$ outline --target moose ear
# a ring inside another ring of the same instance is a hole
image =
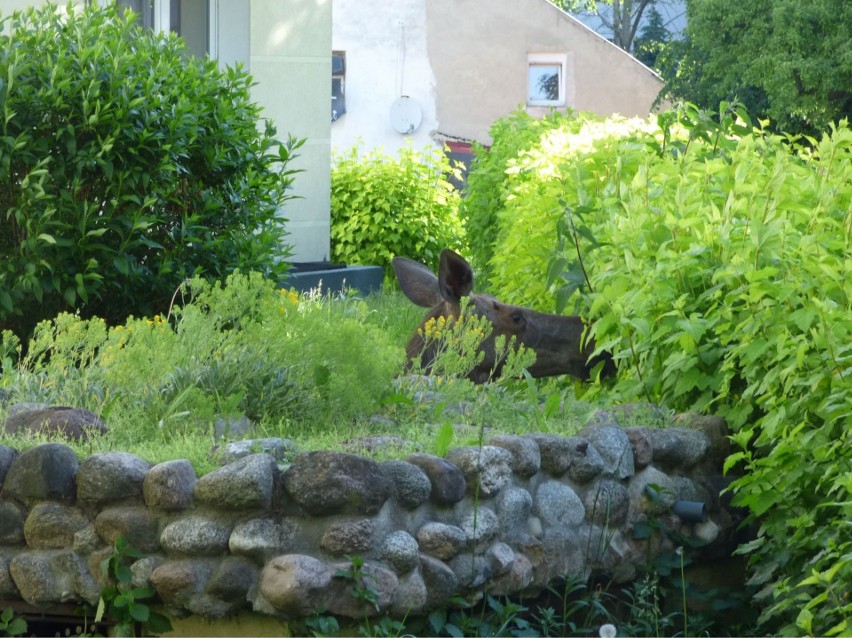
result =
[[[439,287],[438,277],[427,267],[413,260],[402,257],[393,257],[392,266],[403,293],[416,305],[428,308],[433,308],[443,301]]]
[[[438,277],[441,295],[446,301],[456,304],[464,297],[469,295],[473,289],[474,275],[472,268],[465,259],[450,249],[445,249],[441,252]]]

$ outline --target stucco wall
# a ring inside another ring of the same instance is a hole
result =
[[[315,261],[329,257],[330,219],[330,152],[331,0],[252,0],[250,22],[250,71],[257,83],[252,92],[253,99],[264,108],[263,114],[275,123],[280,137],[286,139],[288,134],[308,140],[299,152],[300,158],[290,167],[305,171],[296,176],[294,192],[301,198],[288,202],[283,212],[288,221],[289,240],[295,245],[294,258],[298,261]]]
[[[487,5],[473,0],[427,0],[428,51],[437,80],[436,89],[440,133],[485,142],[490,141],[487,132],[492,122],[524,104],[526,99],[527,57],[528,53],[568,53],[569,69],[568,106],[605,115],[646,116],[663,85],[658,76],[631,56],[595,33],[545,0],[492,0]]]
[[[382,147],[392,153],[409,142],[420,148],[432,144],[430,134],[437,126],[433,86],[436,82],[427,57],[426,6],[423,0],[399,0],[389,3],[378,0],[334,0],[332,24],[332,49],[346,52],[346,91],[347,113],[333,123],[331,131],[333,148],[343,150],[355,145],[360,138],[366,148]],[[390,117],[391,104],[403,94],[413,98],[422,108],[422,123],[413,134],[405,136],[392,129]]]

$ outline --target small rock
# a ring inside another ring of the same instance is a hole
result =
[[[383,541],[381,551],[381,558],[393,566],[398,575],[406,574],[417,567],[419,564],[419,546],[416,540],[407,532],[403,530],[398,530],[387,535]]]
[[[412,454],[407,457],[406,461],[420,468],[428,477],[432,485],[431,494],[431,500],[440,505],[451,505],[462,500],[466,492],[467,486],[464,476],[460,469],[451,463],[439,457],[427,454]]]
[[[31,510],[24,525],[24,532],[28,547],[35,549],[71,549],[74,544],[74,537],[75,533],[89,526],[89,521],[79,509],[56,502],[46,501],[35,505]]]
[[[10,466],[3,485],[4,493],[24,503],[46,500],[73,502],[76,492],[75,478],[78,472],[79,464],[75,453],[70,447],[57,443],[47,443],[32,448],[16,457]]]
[[[193,493],[195,500],[203,504],[228,511],[251,509],[267,509],[271,506],[274,480],[279,470],[273,458],[267,454],[252,454],[235,461],[198,479],[195,483]]]
[[[511,452],[500,447],[486,445],[456,448],[447,453],[447,460],[461,470],[470,491],[474,492],[478,483],[479,493],[486,498],[496,493],[511,480],[512,476],[511,464],[513,459]]]
[[[292,616],[310,616],[311,614],[323,612],[328,608],[327,604],[328,590],[331,584],[334,570],[318,559],[305,555],[289,554],[272,558],[262,570],[259,581],[259,589],[264,598],[279,612]]]
[[[464,530],[458,527],[437,522],[425,523],[418,531],[416,537],[422,551],[444,560],[451,558],[456,555],[467,546],[467,535]]]
[[[378,464],[371,460],[347,454],[325,451],[319,451],[298,455],[284,475],[284,484],[287,494],[308,513],[315,516],[322,516],[334,514],[349,514],[372,515],[378,512],[393,492],[391,483],[379,469]]]
[[[532,511],[540,520],[545,530],[550,527],[557,527],[561,529],[578,526],[585,518],[585,509],[579,497],[568,485],[555,481],[547,481],[540,484],[536,490]]]
[[[173,460],[156,465],[148,471],[143,481],[143,493],[145,504],[149,507],[171,512],[187,509],[193,505],[193,491],[196,480],[195,472],[190,462],[186,460]]]
[[[9,434],[31,434],[40,433],[48,435],[56,435],[73,440],[85,441],[91,436],[105,434],[108,430],[107,426],[97,415],[86,409],[62,406],[37,406],[30,409],[16,409],[15,405],[10,409],[4,425],[5,432]]]
[[[160,543],[165,550],[176,554],[197,555],[215,555],[223,553],[227,550],[231,528],[228,524],[200,515],[195,515],[179,519],[166,526],[160,537]]]
[[[368,551],[372,545],[373,523],[372,519],[362,519],[353,521],[339,521],[331,524],[322,537],[320,545],[323,549],[333,555],[356,554]]]
[[[513,473],[519,477],[528,478],[537,473],[541,467],[541,455],[538,444],[532,438],[517,436],[497,436],[488,441],[489,445],[497,446],[507,450],[513,455],[510,463]]]
[[[79,500],[88,504],[100,505],[118,502],[129,499],[143,501],[143,482],[151,464],[132,454],[124,452],[105,452],[92,455],[83,461],[77,474],[77,495]]]
[[[409,510],[417,508],[428,500],[433,487],[426,474],[416,465],[400,460],[391,460],[380,463],[380,470],[391,483],[393,496],[400,505]]]

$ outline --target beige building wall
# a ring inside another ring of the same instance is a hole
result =
[[[567,106],[579,110],[588,110],[602,115],[647,116],[663,84],[657,75],[634,58],[546,0],[425,0],[427,4],[428,55],[434,71],[439,135],[489,143],[488,130],[493,121],[526,104],[527,88],[527,60],[529,54],[567,54]],[[540,107],[526,107],[530,112],[539,115],[547,110]]]
[[[280,138],[285,139],[288,134],[307,140],[291,168],[303,170],[295,177],[294,192],[300,198],[286,203],[283,213],[288,220],[289,241],[295,246],[294,261],[316,261],[329,258],[330,252],[331,43],[331,0],[251,0],[250,33],[250,71],[257,84],[252,90],[253,99],[264,108],[263,115],[275,123]]]

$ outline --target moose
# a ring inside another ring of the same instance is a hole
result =
[[[472,382],[481,383],[500,374],[501,362],[496,360],[495,339],[498,335],[516,338],[516,343],[534,351],[537,361],[527,370],[532,377],[541,377],[568,374],[586,381],[596,365],[602,362],[601,377],[610,376],[615,372],[615,365],[609,352],[591,357],[595,347],[591,338],[583,342],[585,323],[580,317],[540,313],[527,308],[502,303],[493,297],[482,294],[473,294],[474,272],[466,260],[451,249],[445,249],[441,252],[437,277],[426,265],[398,255],[391,263],[403,293],[416,305],[430,309],[406,347],[409,363],[419,359],[423,369],[429,369],[437,354],[437,346],[426,341],[423,328],[429,320],[441,317],[456,319],[460,316],[462,299],[468,297],[468,311],[486,317],[494,328],[479,346],[485,357],[468,376]]]

